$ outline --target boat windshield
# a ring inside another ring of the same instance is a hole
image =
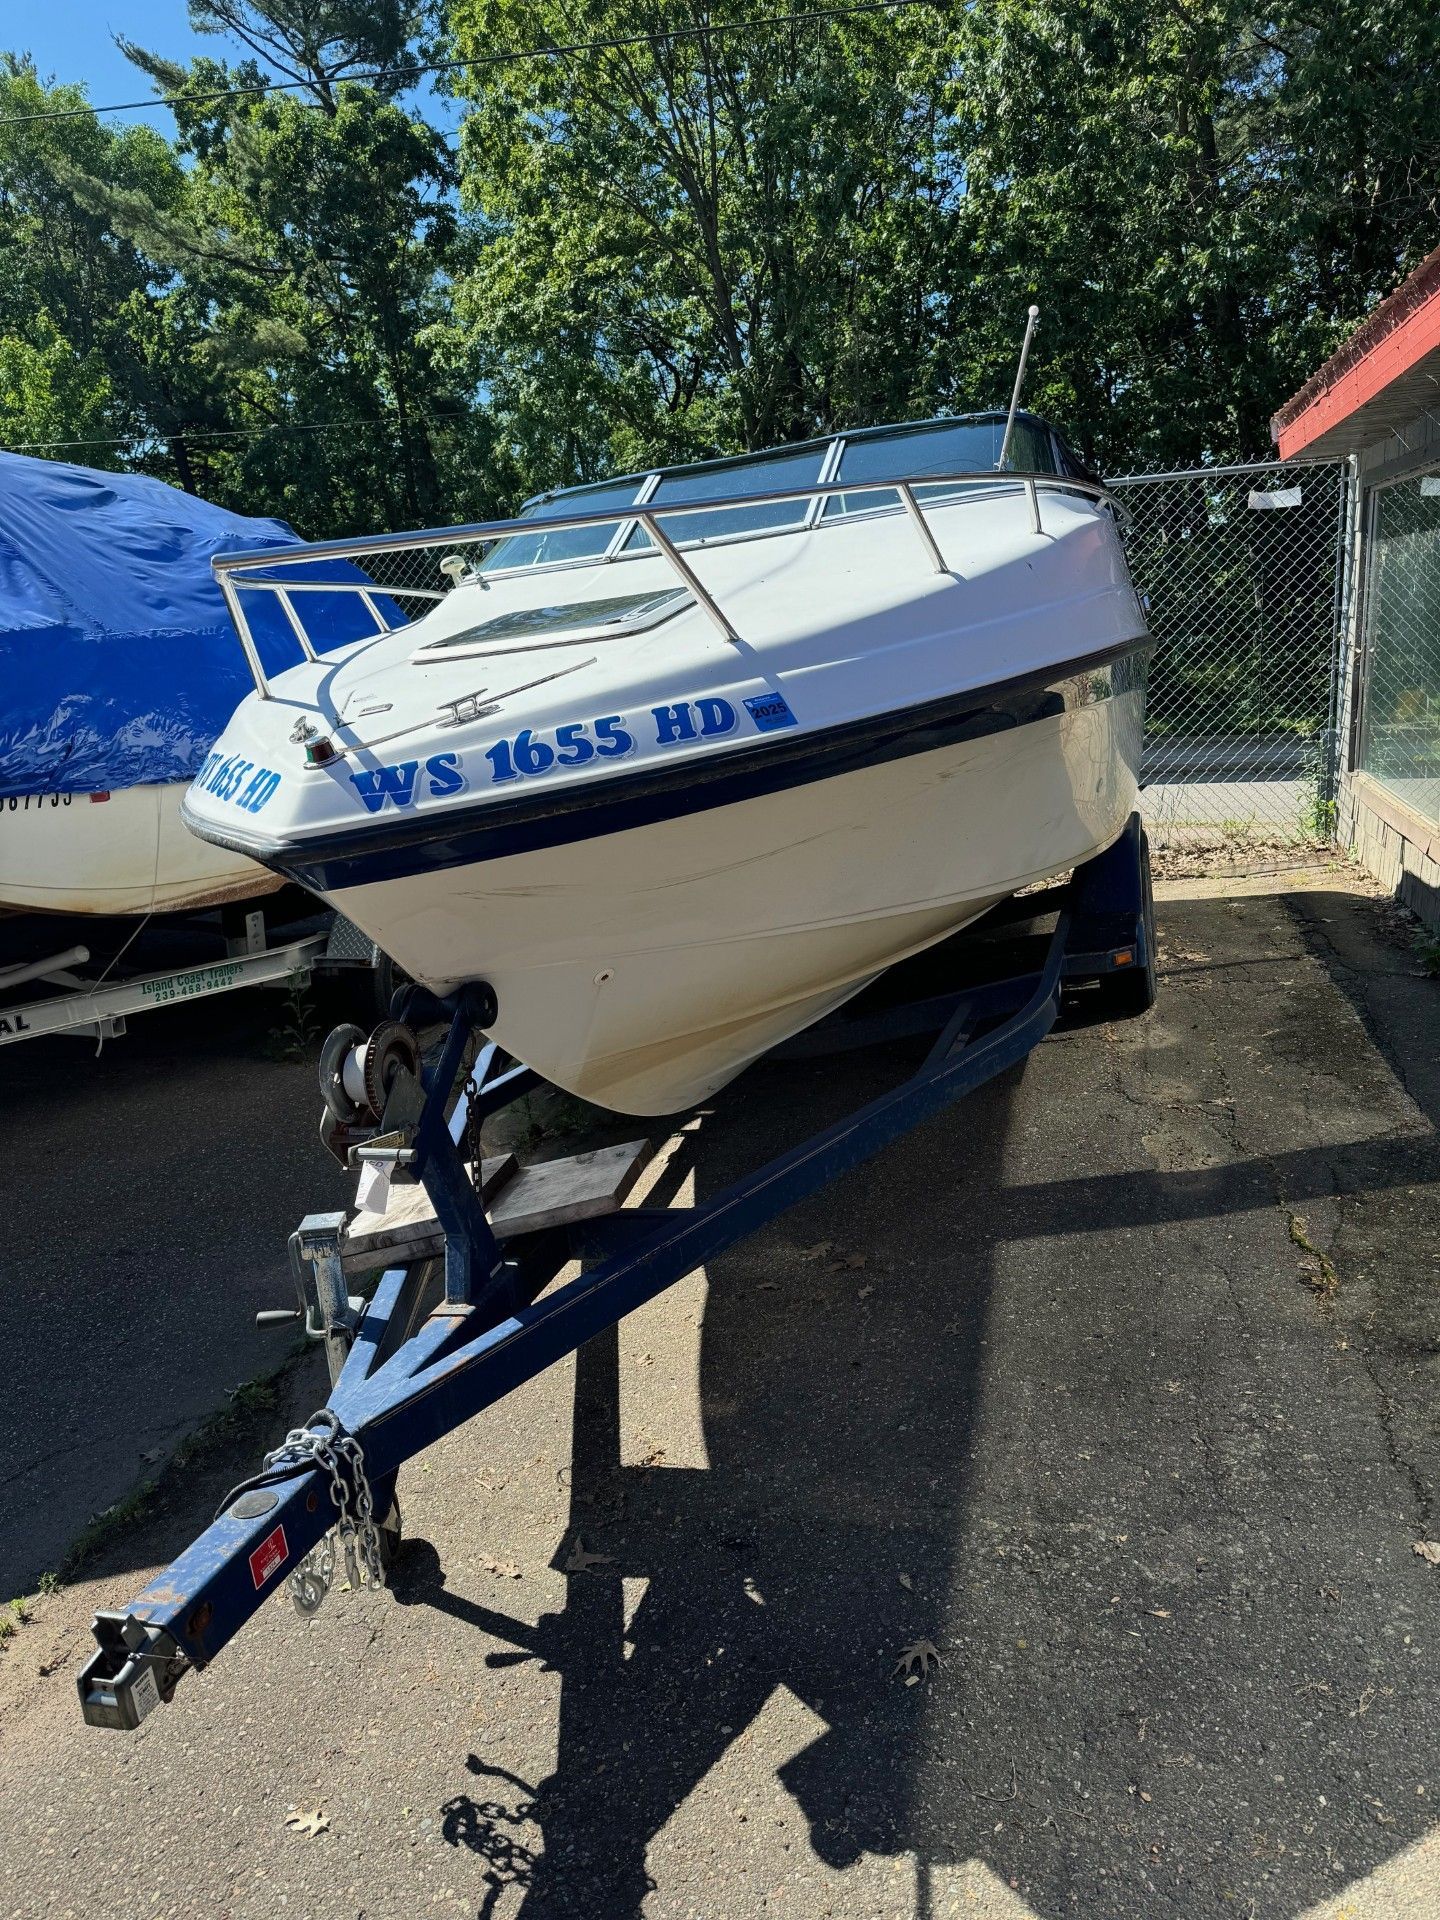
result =
[[[916,478],[927,473],[983,472],[997,467],[1004,436],[1003,418],[944,421],[917,428],[881,431],[852,436],[844,443],[836,479],[872,482],[885,479]],[[1052,434],[1037,421],[1017,417],[1010,444],[1007,466],[1024,471],[1054,472],[1059,469]],[[826,502],[826,516],[878,510],[897,505],[899,494],[871,492],[834,496]],[[921,501],[952,497],[967,490],[953,485],[921,486],[914,490]]]
[[[676,504],[777,491],[825,480],[917,479],[927,473],[986,472],[996,467],[1004,435],[1004,416],[986,415],[875,429],[756,454],[631,476],[541,496],[522,508],[521,518],[537,521],[631,505],[659,510]],[[635,552],[652,544],[638,524],[613,521],[594,527],[544,530],[500,540],[480,564],[486,572],[601,558],[606,553]],[[666,517],[665,532],[680,546],[801,527],[811,517],[811,501],[802,499]],[[1033,416],[1019,415],[1015,422],[1007,465],[1023,471],[1056,473],[1066,469],[1052,430]],[[825,518],[897,506],[898,493],[870,492],[832,496],[824,505]],[[915,488],[921,500],[952,497],[966,489],[939,483]]]
[[[509,569],[601,557],[618,534],[616,521],[590,527],[541,530],[534,535],[516,536],[498,542],[481,563],[483,570]],[[630,476],[620,480],[566,490],[526,504],[519,517],[538,521],[592,511],[601,511],[633,502],[643,480]]]

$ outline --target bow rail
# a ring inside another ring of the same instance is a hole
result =
[[[1129,520],[1128,510],[1103,484],[1067,474],[989,470],[802,483],[793,487],[663,503],[641,493],[635,500],[566,513],[546,513],[493,521],[217,555],[211,564],[238,634],[259,696],[274,697],[240,596],[261,591],[274,596],[306,660],[319,658],[293,595],[348,593],[357,596],[375,623],[374,639],[396,630],[379,601],[396,603],[410,625],[407,600],[427,610],[460,584],[490,584],[516,576],[660,556],[726,641],[737,645],[741,638],[686,556],[714,546],[842,525],[857,510],[845,507],[832,517],[824,511],[832,500],[875,494],[897,496],[896,505],[878,510],[906,513],[932,571],[943,575],[949,570],[925,511],[926,505],[955,504],[953,489],[1024,492],[1033,534],[1042,535],[1041,491],[1078,494],[1113,512],[1122,525]],[[608,526],[616,530],[603,552],[467,570],[453,550]],[[677,541],[660,523],[700,514],[739,513],[807,501],[805,518],[782,526],[757,526],[711,537]],[[275,577],[328,560],[370,565],[369,573],[334,580]],[[412,559],[435,549],[447,549],[438,571],[452,581],[450,588],[421,583]],[[647,536],[650,545],[630,545],[637,530]],[[409,579],[394,562],[412,560]]]

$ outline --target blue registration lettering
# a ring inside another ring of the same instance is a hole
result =
[[[354,774],[350,778],[368,812],[373,813],[381,811],[388,800],[400,809],[412,804],[419,763],[413,760],[396,766],[384,766]]]
[[[669,705],[658,706],[652,709],[657,729],[657,743],[662,746],[684,740],[692,740],[698,736],[691,707],[687,701]]]
[[[728,701],[717,696],[708,696],[697,699],[694,703],[695,710],[700,716],[700,731],[702,736],[711,737],[733,731],[737,724],[737,716],[734,708]]]
[[[269,800],[280,784],[282,775],[278,772],[262,769],[251,785],[241,803],[252,813],[260,811]]]
[[[463,791],[466,781],[459,767],[460,756],[452,751],[431,756],[426,762],[426,771],[429,781],[429,791],[432,796],[445,796]]]
[[[258,810],[268,796],[270,789],[267,784],[272,780],[269,769],[262,768],[256,771],[236,803],[243,808],[253,812]]]

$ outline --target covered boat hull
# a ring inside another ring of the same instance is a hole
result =
[[[284,879],[234,851],[199,840],[182,825],[180,809],[187,782],[134,785],[107,793],[43,794],[0,798],[0,910],[105,915],[196,909],[273,891]]]
[[[1135,806],[1143,693],[1133,655],[1115,665],[1053,681],[1023,723],[994,726],[922,751],[898,751],[831,775],[627,827],[347,886],[342,866],[300,873],[407,969],[441,991],[463,980],[485,979],[499,1000],[491,1036],[556,1084],[598,1105],[637,1115],[677,1112],[709,1096],[762,1053],[824,1015],[893,963],[951,934],[1016,889],[1082,862],[1115,840]]]

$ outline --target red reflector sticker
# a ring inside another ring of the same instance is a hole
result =
[[[249,1555],[249,1566],[254,1586],[258,1591],[288,1560],[288,1548],[283,1525],[277,1525],[255,1550]]]
[[[108,802],[111,797],[110,791],[106,790],[91,792],[90,799],[91,803],[95,803]]]

